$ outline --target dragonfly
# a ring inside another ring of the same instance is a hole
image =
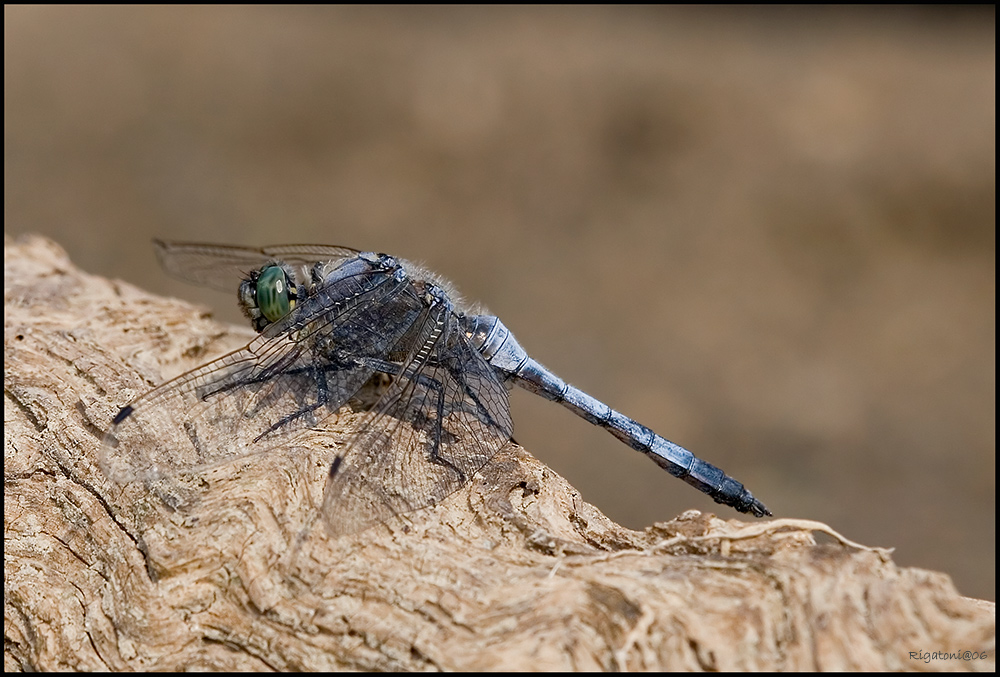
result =
[[[723,471],[568,383],[530,357],[500,319],[465,305],[449,282],[419,265],[389,255],[336,246],[282,245],[257,248],[154,240],[157,257],[167,273],[196,284],[237,293],[239,305],[257,333],[247,345],[156,387],[123,407],[114,418],[102,445],[101,466],[115,482],[151,482],[172,476],[192,474],[239,459],[284,448],[343,407],[374,377],[388,383],[330,463],[320,513],[333,536],[359,532],[398,516],[435,505],[465,485],[511,440],[513,431],[508,394],[514,384],[561,405],[645,455],[669,473],[736,511],[762,517],[772,514],[748,489]]]

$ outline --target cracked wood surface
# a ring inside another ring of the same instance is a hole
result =
[[[841,540],[823,525],[792,520],[747,523],[692,511],[638,533],[614,524],[550,469],[512,442],[463,489],[438,506],[350,537],[331,539],[313,523],[333,445],[356,424],[357,415],[345,407],[305,447],[215,468],[189,487],[182,504],[167,506],[143,485],[116,485],[96,465],[101,436],[119,407],[154,385],[247,342],[249,331],[217,323],[202,309],[78,271],[58,246],[40,237],[5,240],[5,669],[12,670],[349,669],[444,670],[667,669],[952,669],[994,670],[995,626],[994,605],[959,596],[945,574],[896,567],[888,552]],[[931,657],[932,652],[985,652],[985,659]]]

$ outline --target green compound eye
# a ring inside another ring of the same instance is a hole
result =
[[[268,321],[275,322],[289,312],[295,306],[295,290],[284,270],[279,266],[270,266],[262,271],[256,285],[256,301],[261,312]]]

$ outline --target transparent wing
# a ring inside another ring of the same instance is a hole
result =
[[[400,373],[372,411],[347,450],[333,462],[324,497],[323,514],[330,532],[335,536],[354,533],[395,516],[436,504],[460,488],[498,452],[512,435],[507,386],[470,343],[447,307],[446,328],[429,346],[416,345],[408,360],[398,367]],[[415,358],[421,347],[430,348],[425,359]],[[441,318],[428,317],[425,322],[429,325]]]
[[[280,356],[281,369],[261,364],[269,361],[256,346],[248,346],[182,376],[150,392],[122,410],[106,436],[102,452],[102,466],[108,476],[119,482],[154,480],[180,472],[195,472],[236,458],[270,450],[339,408],[366,382],[373,372],[358,365],[337,367],[328,363],[317,369],[308,351],[299,346],[288,346]]]
[[[154,247],[157,257],[165,271],[179,279],[233,293],[239,288],[239,284],[250,272],[276,260],[284,261],[290,265],[310,267],[319,261],[332,261],[337,262],[354,257],[361,252],[347,247],[316,245],[279,245],[255,248],[208,244],[173,242],[154,240]],[[307,280],[307,275],[299,280]]]
[[[200,470],[232,459],[273,449],[341,407],[375,371],[365,360],[384,357],[415,320],[421,306],[411,292],[411,282],[381,270],[371,270],[341,280],[314,293],[287,316],[268,327],[244,348],[189,372],[149,392],[126,407],[116,417],[102,447],[102,467],[115,481],[151,480],[179,472]]]

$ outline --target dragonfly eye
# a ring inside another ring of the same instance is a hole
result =
[[[275,322],[286,314],[294,307],[296,298],[296,290],[285,271],[280,266],[274,265],[262,270],[256,284],[256,299],[257,305],[264,317],[270,322]]]

